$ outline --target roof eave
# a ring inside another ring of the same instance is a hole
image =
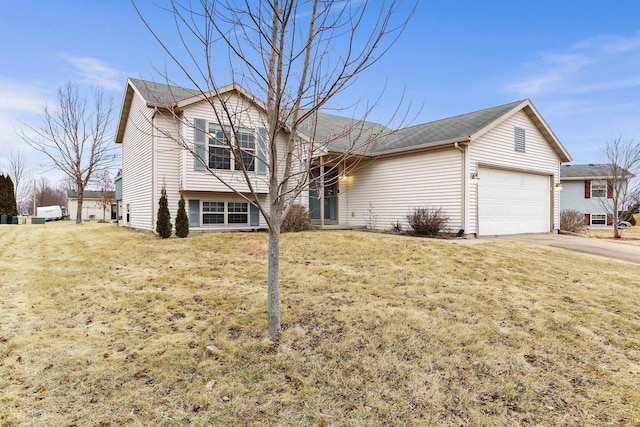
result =
[[[115,143],[121,144],[123,140],[127,122],[128,117],[130,112],[131,104],[135,89],[134,88],[129,78],[126,83],[125,92],[122,103],[119,116],[118,123],[115,136]]]
[[[381,157],[394,156],[392,155],[405,154],[412,153],[422,151],[428,151],[433,149],[445,147],[449,145],[453,146],[457,143],[466,143],[470,141],[470,137],[457,137],[459,138],[450,139],[441,141],[431,142],[413,146],[408,147],[404,147],[376,152],[370,153],[370,156]]]

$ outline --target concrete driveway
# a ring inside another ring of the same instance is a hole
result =
[[[640,265],[640,246],[609,241],[600,239],[557,234],[531,234],[527,235],[519,235],[499,237],[499,239],[503,239],[524,242],[568,250],[581,253],[613,259]]]

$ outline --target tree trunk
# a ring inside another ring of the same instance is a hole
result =
[[[280,246],[280,225],[277,221],[273,223],[269,232],[268,249],[268,330],[270,338],[275,341],[280,337],[281,331],[280,303],[279,288]]]
[[[77,209],[76,220],[76,224],[81,224],[82,222],[82,217],[83,197],[83,192],[84,191],[78,190],[78,198]]]

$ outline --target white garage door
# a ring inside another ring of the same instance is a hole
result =
[[[485,168],[480,168],[479,173],[480,179],[478,185],[479,235],[497,235],[527,233],[550,232],[550,177],[520,172],[516,172]]]

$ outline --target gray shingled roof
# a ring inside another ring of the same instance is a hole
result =
[[[611,164],[577,164],[575,165],[563,165],[560,170],[561,174],[560,173],[561,178],[593,178],[597,177],[599,178],[612,177]],[[627,170],[625,175],[631,175]]]
[[[330,141],[329,145],[329,149],[340,151],[345,151],[350,150],[354,152],[370,152],[373,148],[367,146],[367,141],[371,141],[373,136],[391,134],[393,131],[385,126],[377,123],[358,120],[351,118],[343,117],[330,114],[319,113],[315,122],[315,127],[313,118],[308,119],[301,127],[299,131],[308,137],[312,137],[320,143]]]
[[[498,106],[456,116],[405,128],[399,129],[395,131],[381,124],[370,122],[360,122],[355,119],[326,114],[319,114],[315,131],[316,140],[321,142],[330,139],[334,139],[329,145],[330,150],[343,150],[356,147],[356,151],[364,151],[363,148],[367,148],[368,153],[373,154],[394,150],[399,150],[427,144],[467,138],[484,128],[523,102],[522,100]],[[373,135],[381,135],[379,142],[373,147],[362,147],[367,137]],[[348,132],[351,128],[355,129],[349,134]],[[354,140],[359,136],[361,141]]]
[[[493,122],[523,102],[525,101],[521,100],[498,106],[443,119],[401,129],[394,133],[385,144],[377,148],[378,152],[383,151],[394,150],[426,144],[452,140],[468,138]]]
[[[97,200],[101,198],[101,192],[99,191],[85,190],[83,193],[84,199],[95,199]],[[67,190],[67,198],[70,199],[76,199],[78,198],[78,194],[77,190]],[[111,190],[111,193],[115,194],[115,192]]]
[[[140,93],[147,103],[158,106],[164,106],[173,104],[200,94],[197,90],[185,88],[138,79],[129,78],[131,82]]]
[[[524,100],[506,104],[435,121],[396,130],[391,129],[381,124],[372,122],[364,122],[351,118],[322,113],[318,114],[314,127],[312,118],[303,126],[302,133],[311,136],[311,128],[315,133],[315,140],[319,142],[330,140],[329,149],[339,151],[350,150],[363,153],[376,154],[446,141],[465,140],[521,104]],[[131,82],[149,104],[159,106],[173,104],[200,94],[197,90],[130,78]],[[379,137],[373,146],[365,144],[375,135]]]

